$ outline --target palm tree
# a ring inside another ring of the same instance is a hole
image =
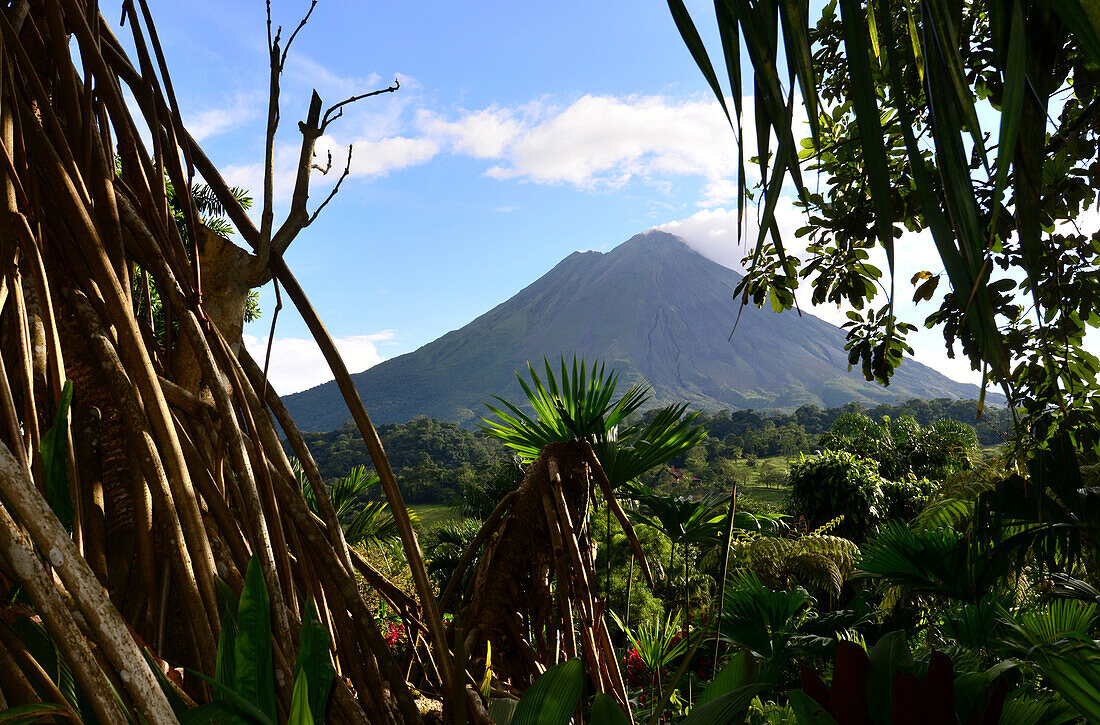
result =
[[[569,369],[563,356],[560,363],[560,383],[548,361],[544,359],[545,385],[529,362],[530,385],[517,373],[517,377],[535,414],[533,419],[509,401],[494,395],[507,411],[485,404],[499,420],[484,419],[483,430],[517,452],[523,460],[534,460],[546,445],[553,442],[583,439],[590,443],[613,491],[633,481],[642,474],[691,449],[706,437],[705,429],[694,422],[700,413],[686,414],[686,404],[668,406],[658,411],[648,423],[642,422],[620,427],[624,420],[649,400],[649,387],[641,383],[635,384],[620,398],[613,402],[619,376],[616,370],[606,371],[602,363],[594,362],[589,372],[583,359],[574,358]],[[608,505],[605,550],[610,551],[611,509]],[[605,591],[609,586],[610,571],[605,578]]]
[[[617,657],[607,637],[603,610],[595,596],[596,573],[589,520],[595,484],[599,485],[610,516],[613,512],[632,546],[646,578],[651,581],[647,562],[631,523],[617,501],[614,490],[641,473],[693,447],[706,434],[682,405],[663,409],[648,423],[627,424],[626,420],[649,399],[648,387],[639,383],[617,398],[618,373],[597,362],[590,369],[583,359],[574,357],[570,366],[562,356],[559,373],[544,359],[544,378],[528,364],[530,382],[517,375],[532,412],[525,412],[509,401],[497,397],[499,407],[486,404],[495,419],[483,418],[483,430],[517,452],[528,463],[523,482],[506,505],[508,510],[478,535],[478,541],[492,541],[476,567],[475,584],[458,612],[471,634],[471,652],[481,651],[492,638],[494,673],[502,682],[523,683],[562,657],[585,655],[586,671],[600,690],[613,695],[626,708],[626,689],[609,663]],[[521,634],[535,632],[534,651]]]
[[[651,421],[621,426],[626,418],[641,408],[649,399],[649,387],[640,383],[634,385],[620,398],[612,403],[619,378],[617,370],[605,371],[605,366],[597,361],[588,372],[584,359],[573,358],[571,370],[562,356],[560,368],[561,385],[548,361],[544,360],[546,383],[542,382],[534,368],[529,364],[530,386],[517,372],[517,378],[535,414],[533,419],[509,401],[494,395],[507,411],[485,404],[499,420],[482,419],[484,431],[514,450],[525,460],[535,460],[544,446],[552,442],[585,439],[591,444],[614,490],[647,471],[690,449],[706,437],[705,428],[694,423],[699,413],[686,414],[687,404],[669,406],[658,411]]]

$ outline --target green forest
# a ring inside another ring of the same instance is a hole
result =
[[[1000,447],[1012,438],[1011,414],[1003,408],[985,407],[981,420],[977,420],[977,402],[942,399],[923,401],[914,399],[899,405],[881,405],[869,408],[854,404],[824,410],[806,405],[789,414],[746,410],[699,414],[697,421],[707,433],[704,439],[695,447],[670,459],[667,464],[674,470],[648,471],[646,483],[657,484],[661,479],[696,481],[696,490],[728,491],[734,480],[771,487],[782,477],[788,460],[821,448],[821,439],[841,416],[858,412],[876,423],[908,417],[925,428],[939,421],[954,421],[972,428],[981,447]],[[378,432],[388,458],[401,484],[405,500],[414,504],[450,504],[470,486],[490,476],[513,456],[502,444],[482,432],[427,418],[418,418],[404,424],[379,424]],[[337,479],[357,465],[373,471],[369,453],[352,422],[339,429],[323,433],[302,433],[324,479]],[[658,412],[654,410],[634,414],[639,421],[650,421]]]

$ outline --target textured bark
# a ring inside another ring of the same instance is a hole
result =
[[[484,671],[486,642],[492,643],[492,670],[500,685],[522,692],[538,675],[561,660],[575,656],[582,657],[589,675],[596,686],[626,706],[626,693],[606,631],[602,603],[595,598],[595,546],[589,531],[590,508],[595,487],[594,470],[602,475],[586,441],[574,441],[548,444],[528,469],[508,512],[488,537],[466,600],[459,608],[461,620],[468,633],[465,643],[473,672]],[[563,637],[560,653],[556,645],[559,636]]]

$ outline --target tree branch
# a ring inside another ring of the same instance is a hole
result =
[[[309,9],[296,28],[287,40],[280,58],[279,66],[281,71],[284,66],[290,47],[300,30],[305,26],[317,4],[318,0],[312,0],[311,4]]]
[[[313,222],[325,207],[335,196],[338,192],[343,181],[350,174],[350,164],[352,159],[353,147],[349,143],[347,161],[344,169],[332,190],[314,212],[306,223],[306,227]],[[286,250],[279,250],[280,254]]]
[[[400,87],[399,80],[395,78],[394,84],[386,88],[350,97],[331,107],[325,112],[320,128],[323,134],[329,124],[343,115],[343,107],[362,99],[387,93],[396,92]]]

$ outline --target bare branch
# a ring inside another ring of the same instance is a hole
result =
[[[326,198],[309,218],[305,225],[306,227],[313,222],[324,208],[335,196],[338,192],[343,181],[350,174],[350,164],[352,159],[353,147],[349,143],[347,160],[345,168],[341,174],[335,185]]]
[[[318,0],[312,0],[311,4],[309,9],[296,28],[287,40],[280,58],[279,64],[280,72],[284,66],[291,45],[299,32],[307,23],[313,11],[317,4]]]
[[[396,92],[400,87],[399,80],[395,78],[394,84],[386,88],[350,97],[331,107],[325,112],[320,128],[322,134],[329,124],[343,115],[343,107],[362,99],[387,93]]]
[[[312,164],[310,169],[315,169],[319,171],[322,175],[327,175],[332,167],[332,156],[330,150],[327,154],[327,163],[325,167],[323,167],[318,164]]]

